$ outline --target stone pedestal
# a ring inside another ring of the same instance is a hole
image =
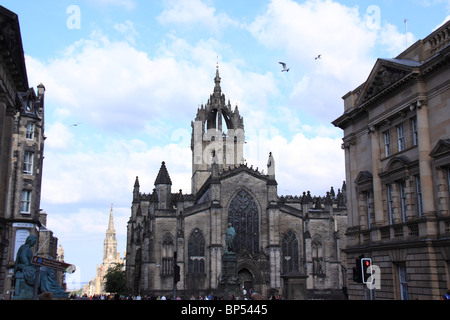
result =
[[[241,293],[240,286],[241,286],[240,281],[237,270],[237,260],[235,254],[231,252],[226,252],[222,258],[222,274],[219,282],[217,295],[222,297],[225,299],[230,299],[233,295],[238,297]]]
[[[298,272],[291,272],[281,276],[283,280],[283,295],[284,299],[289,300],[307,300],[307,293],[306,280],[308,276]]]

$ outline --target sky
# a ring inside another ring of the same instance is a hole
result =
[[[314,195],[323,196],[333,186],[337,192],[345,178],[344,152],[341,148],[343,132],[330,123],[343,113],[342,97],[365,81],[378,58],[394,58],[409,46],[425,37],[450,17],[450,0],[390,0],[374,1],[330,0],[151,0],[1,0],[0,5],[18,14],[30,88],[42,83],[45,87],[45,144],[41,208],[48,214],[47,225],[64,249],[66,262],[76,265],[77,271],[66,278],[69,289],[77,289],[95,277],[96,267],[102,263],[103,245],[112,204],[119,251],[122,257],[126,249],[126,226],[131,214],[132,192],[135,179],[138,175],[142,192],[151,193],[162,160],[166,163],[172,182],[172,192],[191,193],[191,124],[200,105],[206,103],[214,88],[214,79],[217,65],[220,73],[222,91],[233,107],[237,105],[244,119],[246,142],[244,156],[248,164],[265,170],[269,152],[274,154],[279,195],[299,195],[308,190]],[[280,61],[286,62],[289,72],[281,72]]]

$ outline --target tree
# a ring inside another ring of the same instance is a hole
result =
[[[107,271],[104,277],[105,291],[111,293],[116,293],[121,294],[125,293],[125,276],[124,265],[122,264],[116,264],[115,266],[107,270]]]

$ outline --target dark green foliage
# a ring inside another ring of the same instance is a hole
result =
[[[111,293],[116,293],[121,294],[125,293],[125,276],[124,265],[122,264],[115,264],[117,265],[113,267],[108,270],[104,278],[105,287],[105,291]]]

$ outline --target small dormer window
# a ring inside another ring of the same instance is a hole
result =
[[[31,97],[28,97],[27,101],[26,102],[26,111],[28,112],[32,112],[33,110],[33,99],[32,101]]]

